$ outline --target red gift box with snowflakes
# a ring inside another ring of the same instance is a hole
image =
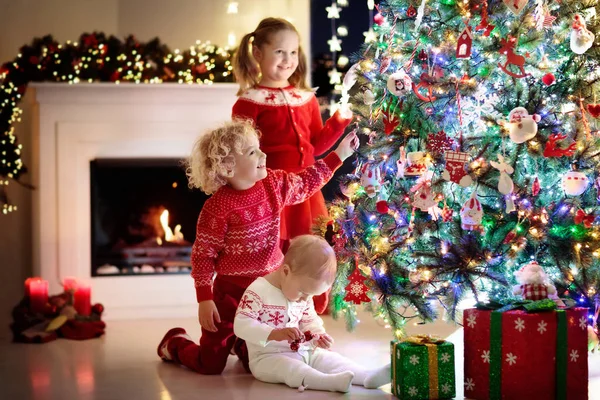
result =
[[[465,397],[472,399],[499,399],[522,400],[539,399],[550,400],[555,399],[580,400],[588,398],[587,325],[587,308],[573,308],[571,309],[529,313],[522,310],[513,310],[503,312],[479,309],[467,309],[464,313],[464,373]]]

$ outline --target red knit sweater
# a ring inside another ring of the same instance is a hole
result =
[[[266,178],[258,182],[250,189],[238,191],[228,186],[221,187],[205,203],[198,218],[196,238],[193,245],[191,258],[192,270],[198,302],[212,299],[212,281],[215,271],[221,279],[226,279],[246,288],[256,278],[268,274],[280,266],[283,256],[279,246],[280,230],[280,212],[285,206],[300,203],[320,189],[332,176],[334,172],[342,163],[336,153],[332,152],[323,159],[318,161],[312,166],[298,173],[287,173],[281,170],[269,170]]]
[[[233,117],[241,117],[253,120],[261,132],[260,144],[261,150],[267,154],[267,168],[281,169],[291,172],[297,172],[308,166],[313,165],[316,156],[322,155],[331,148],[343,133],[346,126],[350,123],[351,119],[344,119],[337,113],[323,125],[318,102],[313,92],[299,90],[292,86],[281,88],[272,88],[257,86],[246,91],[235,103],[232,111]]]

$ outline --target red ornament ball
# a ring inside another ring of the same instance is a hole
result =
[[[555,83],[556,81],[556,80],[555,76],[551,73],[547,73],[542,77],[542,81],[545,85],[549,86]]]
[[[104,306],[102,304],[98,303],[97,303],[92,306],[92,313],[99,315],[101,315],[102,314],[104,310]]]
[[[381,13],[377,13],[374,17],[374,22],[378,25],[380,26],[384,23],[385,19]]]
[[[386,214],[389,210],[389,207],[387,201],[383,200],[381,200],[376,203],[376,208],[378,212],[382,214]]]
[[[417,13],[417,12],[413,5],[412,6],[411,4],[407,10],[406,15],[410,18],[412,18],[416,17]]]
[[[425,110],[427,115],[431,115],[435,112],[434,111],[433,107],[427,107]]]

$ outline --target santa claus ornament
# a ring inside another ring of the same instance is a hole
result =
[[[522,297],[527,300],[531,300],[535,301],[550,298],[557,298],[556,293],[556,288],[550,281],[544,270],[542,268],[536,261],[529,262],[531,263],[526,264],[514,273],[518,285],[513,286],[513,294]]]
[[[470,154],[469,153],[453,151],[448,151],[445,153],[446,163],[446,167],[442,174],[442,178],[447,181],[451,181],[457,183],[463,187],[467,187],[471,185],[473,181],[471,177],[466,173],[465,167],[470,158]]]
[[[537,114],[529,115],[527,110],[523,107],[515,107],[509,114],[509,122],[505,125],[509,131],[509,138],[515,143],[520,144],[533,138],[537,133],[538,128],[537,124],[542,118]]]
[[[463,205],[460,211],[461,225],[462,229],[466,230],[477,231],[483,234],[483,228],[481,224],[483,217],[483,210],[480,202],[477,197],[476,191],[473,191],[471,196]]]
[[[577,196],[582,194],[587,188],[589,184],[589,180],[586,175],[580,172],[576,171],[568,171],[562,178],[562,187],[566,194],[572,196]]]
[[[414,207],[427,212],[431,215],[433,220],[435,221],[440,213],[439,207],[437,206],[436,195],[432,190],[431,185],[431,179],[433,175],[433,171],[427,171],[410,190],[414,195],[412,205]]]
[[[581,14],[575,14],[573,19],[572,30],[570,36],[570,47],[573,52],[577,54],[584,54],[588,49],[592,47],[595,39],[595,35],[590,31],[586,28],[586,22],[584,18]]]
[[[381,188],[382,181],[380,167],[368,163],[363,166],[361,173],[361,184],[364,188],[366,193],[369,198],[374,198]]]
[[[404,175],[409,176],[420,176],[427,171],[427,169],[430,163],[425,152],[420,151],[418,152],[409,152],[406,156],[407,167],[405,168]]]
[[[389,76],[387,82],[387,87],[390,92],[396,96],[400,97],[405,95],[412,90],[412,80],[408,74],[402,69],[394,73]]]

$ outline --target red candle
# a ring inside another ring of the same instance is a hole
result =
[[[31,277],[25,280],[25,296],[28,297],[30,296],[30,288],[31,282],[38,281],[39,281],[43,280],[39,277]]]
[[[77,279],[73,277],[65,277],[63,281],[63,288],[65,292],[73,291],[74,292],[76,290],[77,286]]]
[[[29,286],[30,307],[31,311],[35,313],[39,313],[43,312],[48,301],[48,281],[40,279],[30,281]]]
[[[74,306],[79,315],[87,316],[91,314],[91,288],[88,283],[79,281],[76,289],[74,295]]]

